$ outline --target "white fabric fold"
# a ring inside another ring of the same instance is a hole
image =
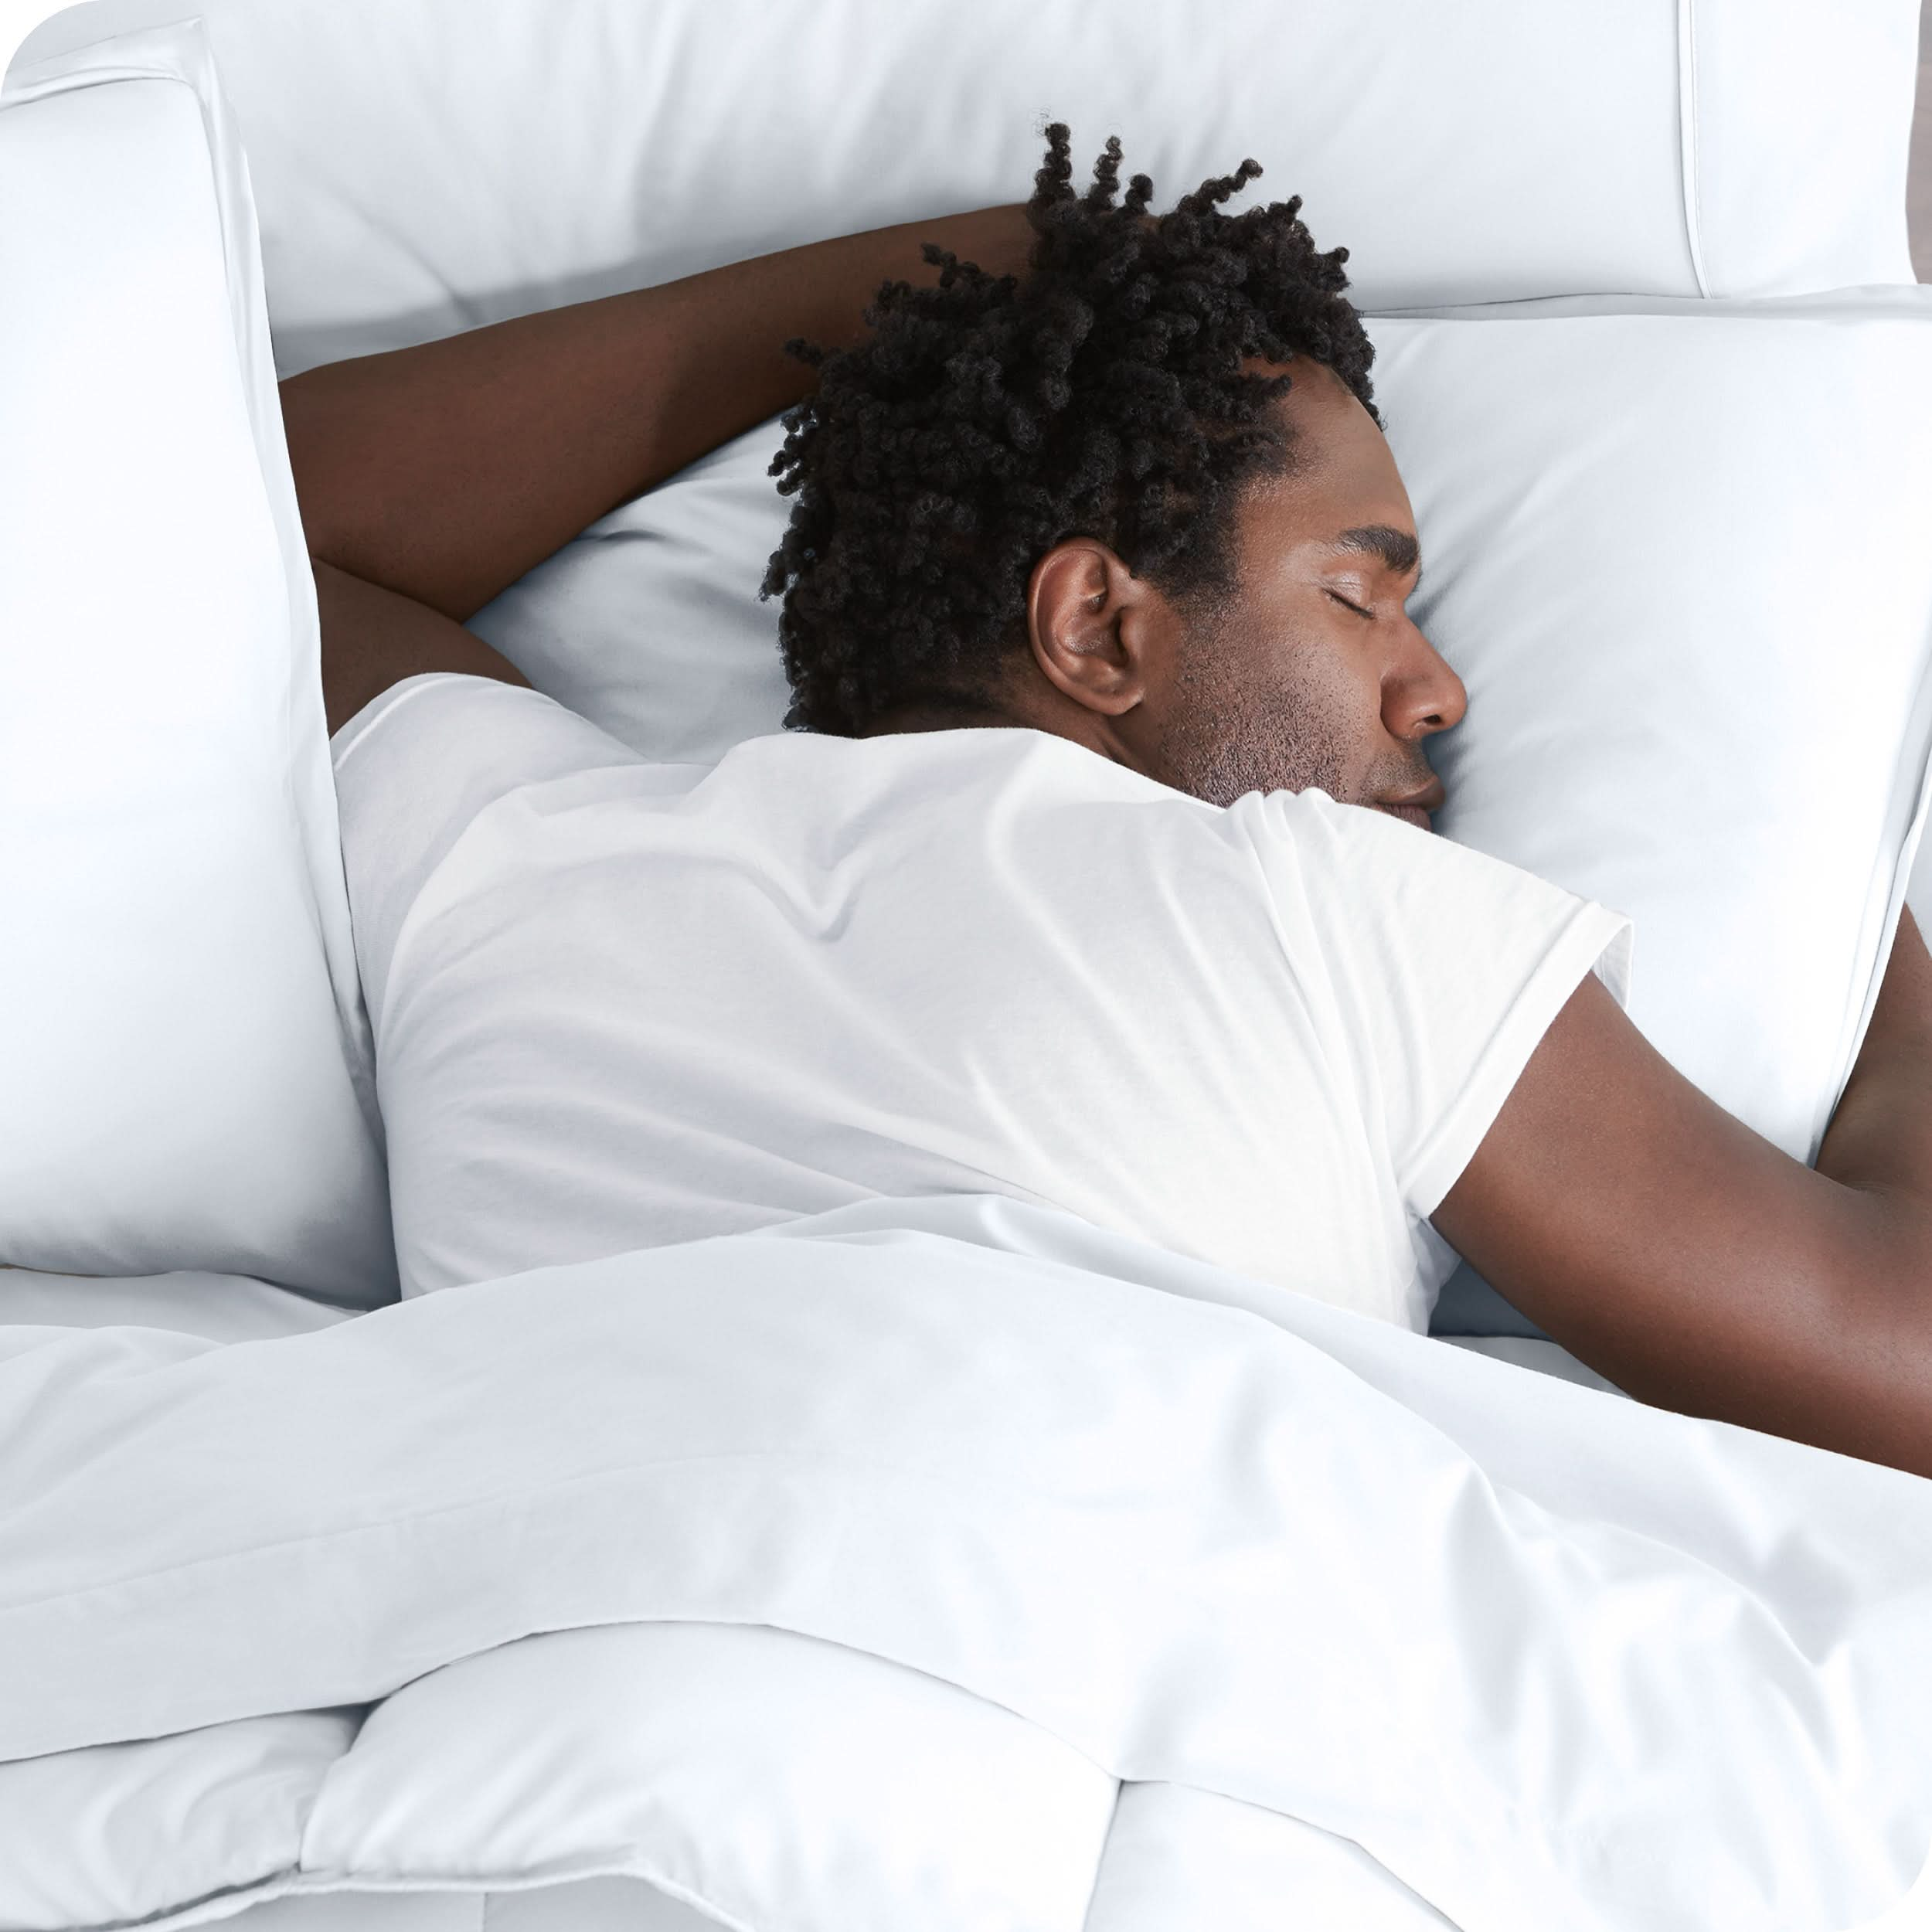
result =
[[[1119,1778],[1189,1784],[1348,1836],[1464,1930],[1851,1927],[1894,1909],[1926,1872],[1932,1828],[1932,1482],[1871,1464],[1536,1376],[1009,1200],[872,1202],[774,1229],[449,1289],[312,1334],[223,1346],[148,1329],[19,1329],[0,1336],[0,1757],[13,1759],[285,1711],[373,1702],[436,1667],[536,1631],[636,1620],[768,1624],[923,1669],[1043,1725]]]

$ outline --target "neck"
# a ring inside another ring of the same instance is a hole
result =
[[[957,704],[908,703],[881,714],[857,735],[863,736],[973,727],[984,728],[1020,727],[1029,722],[998,706],[961,701]]]
[[[1021,705],[964,698],[911,702],[880,714],[856,736],[859,737],[974,727],[1032,729],[1069,739],[1114,763],[1138,770],[1143,768],[1120,749],[1111,733],[1094,729],[1092,714],[1082,713],[1078,721],[1085,729],[1061,729],[1055,720],[1027,714]]]

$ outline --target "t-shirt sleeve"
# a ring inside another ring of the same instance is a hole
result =
[[[1363,806],[1339,804],[1321,791],[1257,795],[1274,811],[1275,851],[1266,855],[1289,945],[1311,944],[1326,969],[1321,976],[1343,1053],[1357,1071],[1366,1114],[1381,1122],[1402,1199],[1417,1219],[1432,1213],[1472,1158],[1544,1034],[1585,975],[1593,971],[1627,1010],[1634,936],[1631,918],[1510,863]]]
[[[646,762],[634,750],[553,700],[526,687],[470,674],[437,672],[403,679],[352,716],[331,739],[344,862],[359,975],[372,1022],[378,1023],[400,928],[426,882],[478,814],[515,789],[585,770]]]

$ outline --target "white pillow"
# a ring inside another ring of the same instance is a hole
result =
[[[1689,1078],[1791,1155],[1811,1161],[1862,1040],[1920,838],[1932,715],[1932,288],[1896,287],[1761,304],[1539,304],[1462,318],[1370,318],[1376,400],[1417,515],[1427,571],[1410,610],[1468,685],[1468,716],[1430,747],[1450,795],[1437,830],[1634,917],[1631,1018]],[[708,762],[740,739],[779,729],[787,696],[777,653],[777,600],[760,604],[756,589],[790,511],[765,469],[784,433],[774,420],[604,519],[471,619],[543,689],[651,757]],[[1543,1334],[1462,1268],[1443,1291],[1435,1332]]]
[[[730,0],[200,0],[202,16],[246,137],[260,205],[280,374],[838,234],[1027,197],[1050,119],[1070,124],[1081,179],[1110,133],[1122,136],[1128,170],[1152,175],[1162,207],[1253,155],[1267,171],[1232,206],[1300,195],[1319,246],[1348,245],[1356,299],[1368,308],[1602,291],[1754,294],[1912,278],[1904,213],[1919,0],[1242,0],[1209,9],[1127,0],[1097,12],[1089,0],[824,0],[808,7]],[[28,38],[21,59],[175,15],[181,0],[91,0],[56,15]]]
[[[253,1277],[341,1302],[367,1306],[396,1295],[385,1182],[373,1103],[352,1074],[360,1015],[321,697],[315,595],[283,440],[247,171],[199,29],[191,21],[12,73],[0,105],[0,893],[9,934],[0,954],[0,1261],[64,1272],[128,1277],[195,1268]]]
[[[1932,287],[1912,286],[1750,302],[1588,298],[1436,311],[1436,319],[1372,320],[1378,401],[1417,512],[1432,577],[1410,607],[1469,684],[1471,716],[1431,748],[1451,799],[1437,829],[1634,915],[1631,1017],[1668,1060],[1719,1103],[1794,1157],[1812,1163],[1861,1045],[1908,890],[1922,923],[1932,910],[1932,868],[1923,857],[1932,714]],[[1431,1327],[1436,1333],[1545,1335],[1465,1264],[1444,1283]],[[1510,391],[1536,397],[1534,411],[1509,407]]]

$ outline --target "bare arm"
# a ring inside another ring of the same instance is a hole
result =
[[[1454,1247],[1560,1344],[1638,1400],[1689,1414],[1713,1417],[1932,1477],[1932,963],[1909,912],[1902,920],[1872,1026],[1814,1169],[1792,1158],[1709,1100],[1651,1046],[1593,975],[1584,980],[1544,1037],[1474,1158],[1430,1218]]]
[[[794,335],[829,349],[853,345],[868,332],[862,313],[885,281],[936,284],[940,271],[921,258],[927,240],[995,274],[1021,273],[1036,236],[1017,204],[866,232],[756,258],[671,282],[481,327],[441,341],[323,366],[284,381],[280,389],[298,498],[311,554],[355,577],[408,597],[460,623],[610,510],[808,394],[815,372],[782,352]]]
[[[483,639],[430,607],[312,558],[322,638],[321,679],[328,731],[332,736],[367,704],[392,685],[418,673],[441,671],[461,672],[529,686],[522,674]]]
[[[1885,1197],[1902,1213],[1932,1217],[1932,957],[1910,907],[1903,910],[1874,1011],[1853,1070],[1820,1147],[1816,1168],[1849,1185]]]

